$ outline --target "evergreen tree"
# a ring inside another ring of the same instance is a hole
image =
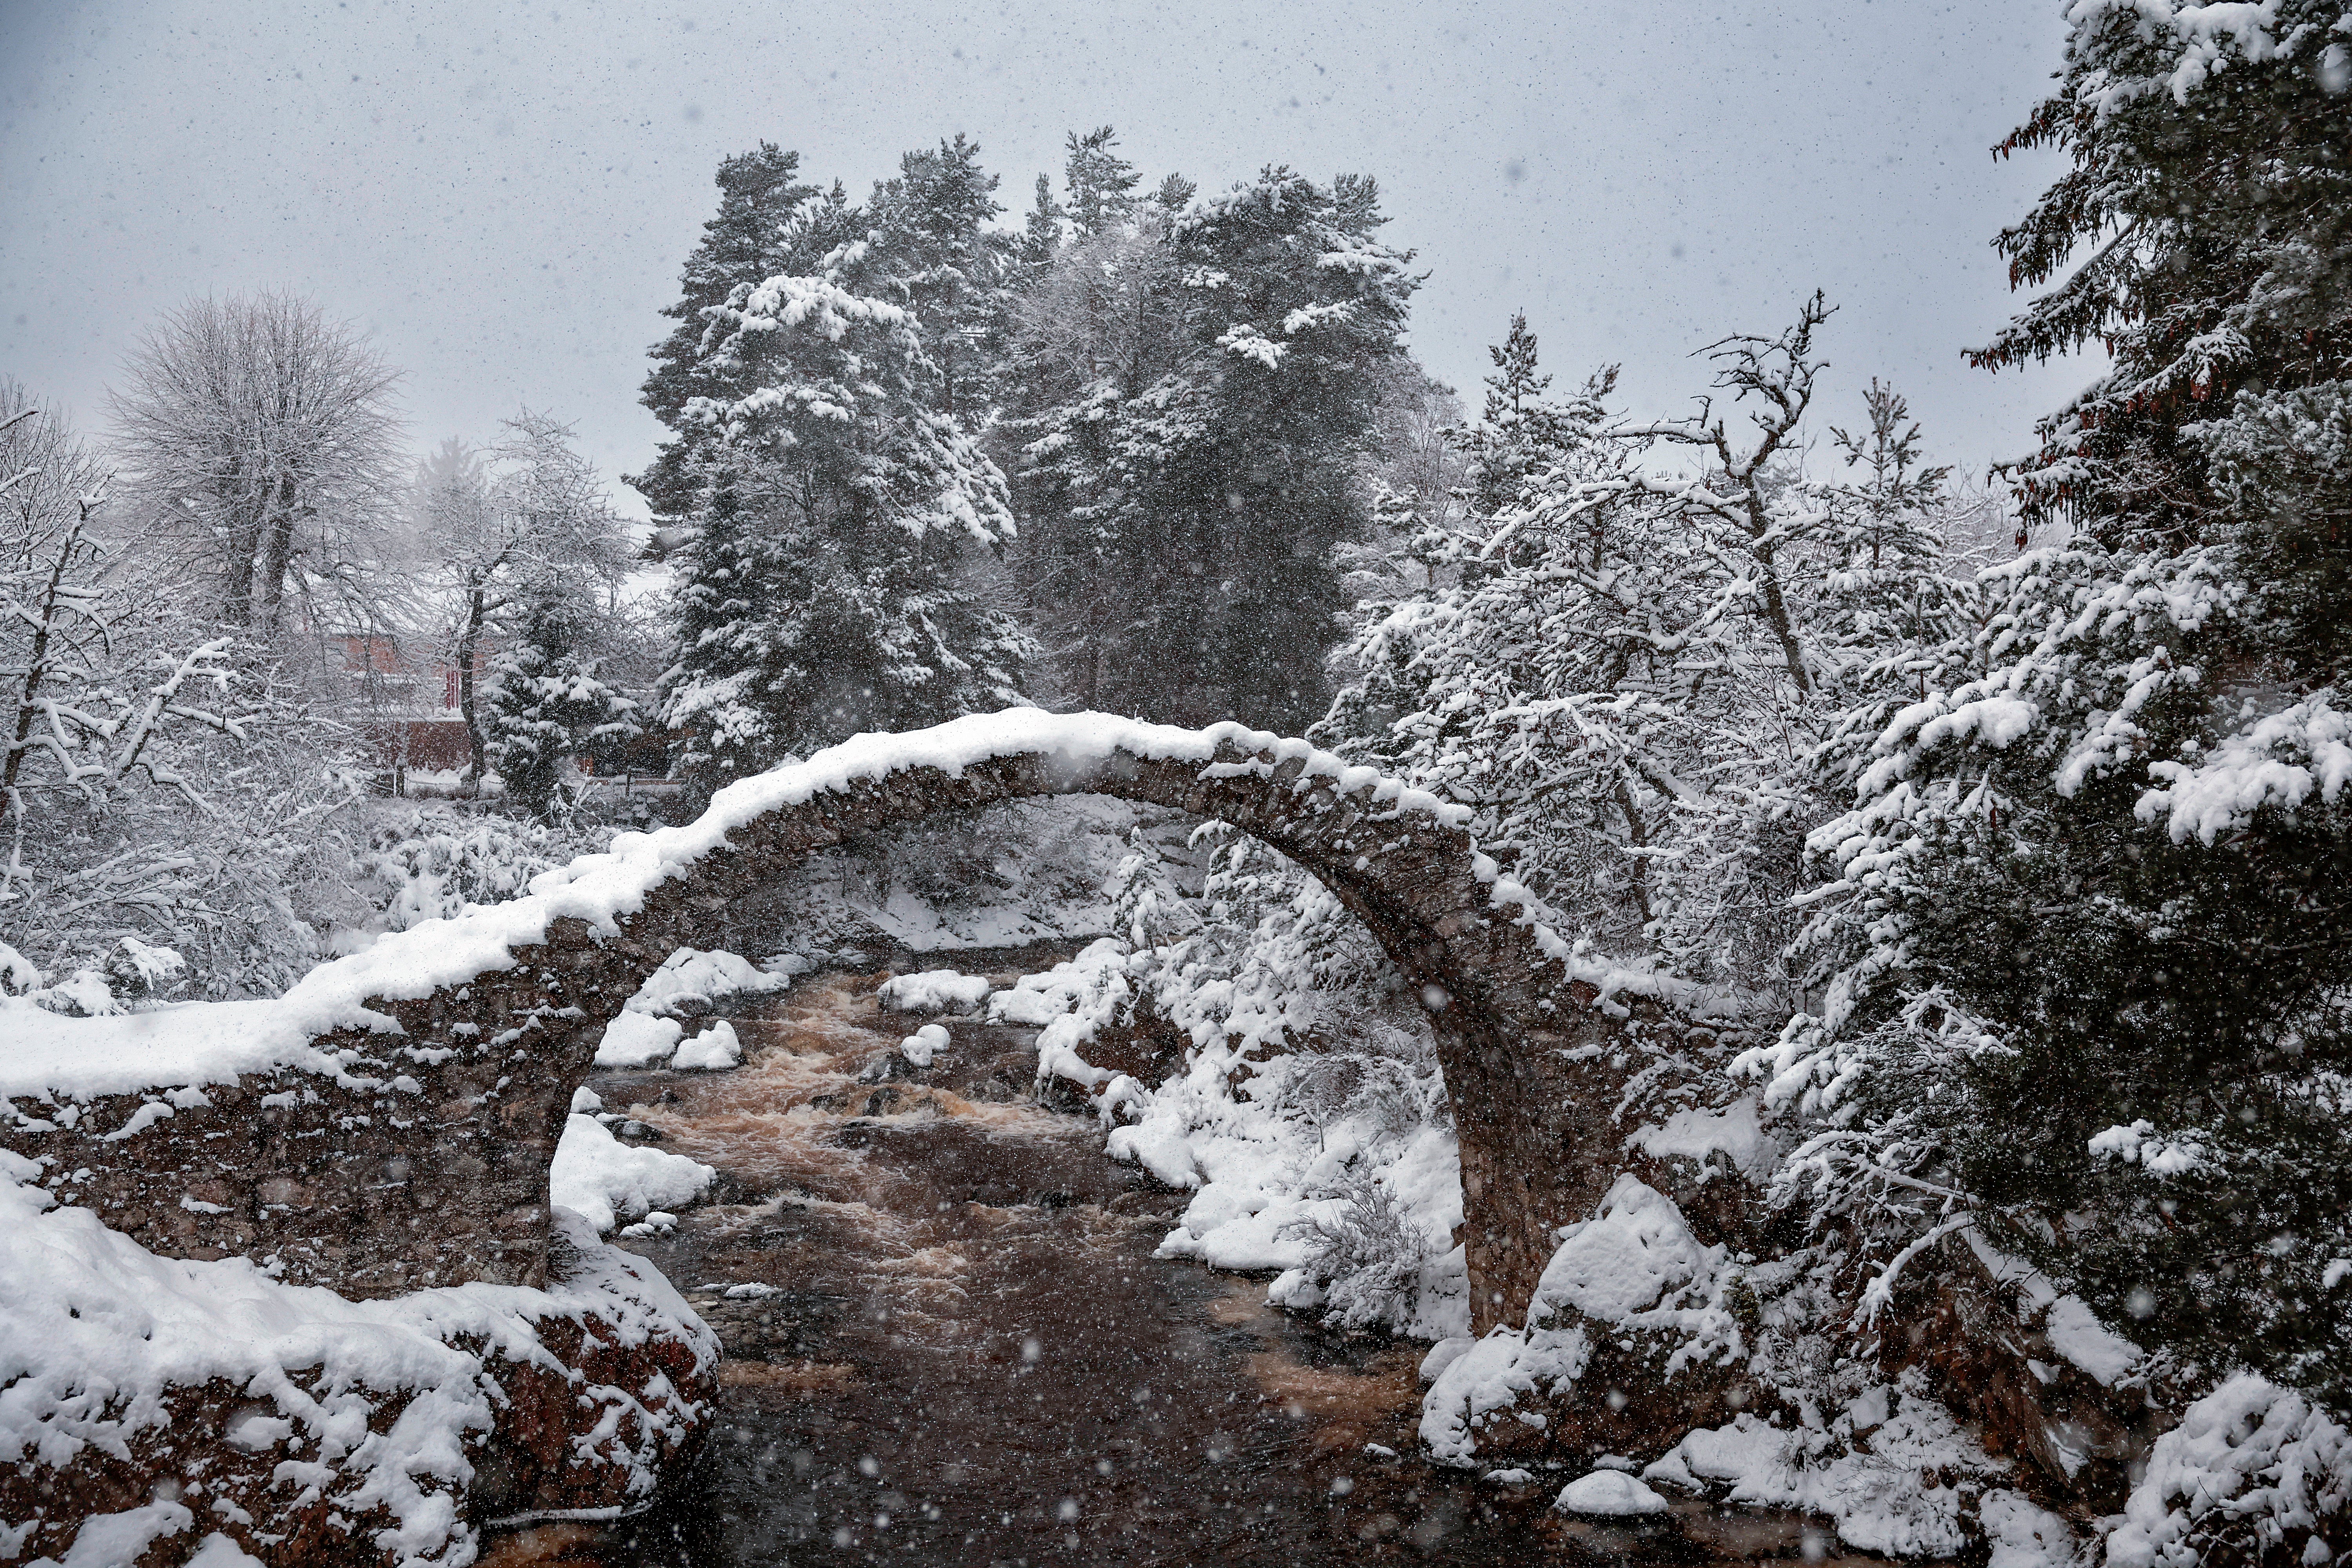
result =
[[[1496,373],[1486,378],[1482,422],[1475,427],[1456,433],[1455,441],[1465,458],[1466,505],[1484,517],[1498,517],[1518,502],[1525,483],[1579,446],[1589,435],[1589,420],[1581,416],[1613,385],[1614,370],[1608,371],[1578,404],[1561,407],[1542,397],[1553,378],[1538,371],[1538,340],[1528,328],[1524,311],[1514,312],[1504,342],[1487,349]]]
[[[877,244],[887,258],[887,271],[914,316],[917,336],[936,374],[937,396],[941,411],[975,426],[994,405],[996,372],[1003,357],[1003,336],[1015,247],[1007,237],[988,226],[1003,208],[993,198],[999,178],[980,168],[978,146],[960,135],[934,150],[906,153],[898,177],[877,185],[868,208]]]
[[[1822,542],[1825,557],[1810,617],[1821,629],[1830,674],[1842,686],[1885,685],[1887,672],[1870,668],[1885,654],[1937,641],[1953,632],[1958,590],[1945,569],[1950,545],[1939,524],[1948,509],[1949,466],[1924,464],[1920,456],[1921,431],[1900,394],[1874,377],[1864,397],[1868,424],[1860,435],[1832,426],[1831,434],[1848,470],[1859,470],[1861,481],[1825,486],[1822,492],[1828,505]]]
[[[837,226],[809,223],[803,207],[824,194],[798,179],[799,154],[765,142],[751,151],[722,159],[717,175],[720,203],[682,271],[680,298],[661,312],[678,322],[668,337],[651,350],[653,367],[642,389],[641,403],[674,430],[690,399],[714,394],[705,351],[709,312],[725,303],[736,288],[752,286],[777,273],[800,270],[844,237]],[[675,463],[658,460],[647,473],[630,479],[647,498],[658,518],[681,514],[693,487]]]
[[[1074,131],[1066,136],[1066,185],[1068,195],[1067,215],[1081,237],[1097,234],[1132,216],[1138,204],[1132,193],[1141,177],[1131,163],[1114,151],[1118,140],[1113,128],[1106,125],[1082,136]]]
[[[1050,176],[1041,172],[1036,177],[1033,207],[1025,219],[1018,251],[1019,263],[1024,280],[1034,279],[1052,261],[1062,242],[1062,223],[1068,215],[1053,195]]]
[[[1029,582],[1067,700],[1191,722],[1234,715],[1279,727],[1304,724],[1328,702],[1322,663],[1347,603],[1335,548],[1367,529],[1369,495],[1359,476],[1383,370],[1395,357],[1413,279],[1402,256],[1377,243],[1377,193],[1370,182],[1343,179],[1326,188],[1281,168],[1181,209],[1119,207],[1134,180],[1123,163],[1105,175],[1108,136],[1074,140],[1072,211],[1132,212],[1127,222],[1076,239],[1024,301],[1017,412],[1024,511],[1039,523],[1029,549]]]
[[[562,784],[571,776],[573,761],[598,744],[637,733],[634,702],[598,677],[598,659],[590,653],[593,628],[575,587],[551,575],[541,575],[524,586],[506,645],[494,662],[487,700],[487,750],[489,762],[505,782],[507,797],[544,819],[562,809]]]
[[[2055,148],[2071,153],[2074,165],[1997,244],[2018,287],[2060,281],[1972,358],[1985,367],[2014,365],[2099,342],[2112,354],[2113,368],[2041,425],[2042,450],[2016,475],[2032,514],[2065,516],[2109,548],[2147,539],[2175,549],[2203,536],[2213,509],[2204,451],[2190,427],[2228,409],[2234,393],[2302,389],[2345,378],[2352,357],[2352,71],[2337,0],[2279,0],[2245,16],[2233,9],[2186,5],[2164,17],[2127,0],[2095,0],[2075,7],[2060,89],[1997,149]]]
[[[784,224],[777,253],[803,268],[736,285],[705,317],[692,382],[708,389],[679,406],[659,463],[663,492],[688,525],[681,560],[677,658],[660,683],[663,721],[684,736],[680,764],[706,788],[865,729],[906,729],[1018,700],[1024,636],[971,576],[970,546],[994,551],[1013,533],[1003,476],[949,404],[950,388],[925,337],[963,347],[962,327],[991,313],[1003,250],[979,229],[995,205],[969,144],[910,155],[866,208],[851,208],[838,191],[801,204]],[[939,319],[932,326],[909,303],[919,299]]]
[[[1802,1166],[1929,1183],[1996,1245],[2025,1256],[2128,1332],[2208,1379],[2242,1367],[2352,1398],[2352,717],[2339,705],[2352,452],[2346,437],[2352,292],[2345,53],[2334,6],[2284,0],[2258,8],[2076,5],[2063,85],[2011,144],[2063,146],[2075,164],[2000,243],[2021,284],[2049,281],[2096,247],[1978,358],[1995,366],[2104,340],[2114,369],[2042,426],[2045,447],[2017,477],[2029,514],[2070,517],[2075,537],[1984,574],[1958,634],[1909,649],[1907,692],[1854,710],[1823,758],[1854,806],[1812,837],[1831,880],[1817,893],[1810,937],[1835,958],[1822,1014],[1800,1017],[1768,1058],[1774,1092],[1834,1119]]]

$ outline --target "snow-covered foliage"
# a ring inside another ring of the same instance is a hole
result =
[[[145,331],[110,400],[116,447],[125,466],[121,539],[135,542],[142,576],[200,624],[254,636],[281,653],[292,653],[304,623],[367,624],[389,596],[381,569],[388,553],[398,422],[393,393],[399,374],[376,353],[355,323],[338,321],[291,291],[194,298]]]
[[[1211,195],[1173,181],[1150,201],[1128,193],[1137,177],[1107,129],[1071,142],[1069,211],[1088,214],[1065,235],[1041,205],[1031,277],[1014,304],[1005,422],[1024,516],[1024,575],[1052,681],[1069,703],[1193,721],[1233,714],[1294,731],[1315,715],[1328,689],[1320,664],[1345,606],[1335,549],[1367,531],[1370,500],[1360,478],[1386,377],[1398,368],[1405,309],[1417,282],[1405,255],[1381,244],[1378,187],[1360,175],[1341,175],[1325,186],[1279,166]]]
[[[453,919],[470,906],[495,903],[523,896],[534,878],[604,846],[611,833],[589,826],[552,826],[476,806],[431,805],[376,826],[361,859],[382,929],[402,931],[429,921]]]
[[[1828,876],[1810,893],[1804,948],[1827,983],[1822,1001],[1743,1064],[1765,1083],[1767,1099],[1825,1122],[1787,1171],[1818,1215],[1906,1215],[1910,1233],[1969,1214],[2111,1314],[2130,1313],[2219,1367],[2250,1355],[2276,1376],[2332,1378],[2346,1359],[2320,1279],[2327,1259],[2352,1247],[2345,1228],[2342,976],[2326,954],[2339,921],[2347,765],[2330,687],[2300,697],[2230,673],[2248,640],[2264,636],[2260,591],[2231,546],[2119,556],[2087,542],[2030,552],[1980,575],[1973,589],[1979,631],[1918,651],[1925,696],[1851,709],[1822,756],[1852,805],[1814,830],[1808,846]],[[2019,1104],[2035,1106],[2034,1159],[2018,1161]],[[2047,1227],[2051,1202],[2073,1214],[2063,1244]]]
[[[1197,1191],[1160,1252],[1227,1268],[1279,1269],[1269,1298],[1349,1328],[1381,1328],[1437,1339],[1467,1330],[1464,1252],[1452,1239],[1462,1215],[1457,1152],[1432,1037],[1370,938],[1318,882],[1272,851],[1213,823],[1192,837],[1214,847],[1201,893],[1187,897],[1161,844],[1138,830],[1104,889],[1118,910],[1119,929],[1068,961],[989,997],[990,1018],[1040,1026],[1037,1073],[1088,1091],[1109,1132],[1108,1150],[1169,1184]],[[1086,1047],[1107,1028],[1137,1025],[1176,1032],[1187,1044],[1179,1070],[1155,1086],[1089,1065]]]
[[[2157,1440],[2144,1478],[2133,1490],[2120,1525],[2107,1539],[2109,1568],[2186,1568],[2216,1556],[2254,1560],[2299,1540],[2306,1543],[2294,1555],[2305,1565],[2331,1562],[2352,1528],[2352,1436],[2340,1415],[2252,1373],[2241,1373],[2187,1408],[2179,1426]]]
[[[1986,366],[2019,365],[2096,342],[2112,362],[2079,395],[2039,422],[2039,450],[2014,466],[2023,497],[2037,512],[2061,516],[2113,548],[2133,538],[2171,548],[2208,536],[2211,492],[2197,443],[2181,433],[2242,392],[2268,397],[2344,379],[2352,311],[2342,284],[2346,239],[2352,227],[2352,174],[2340,154],[2344,94],[2352,84],[2352,32],[2342,0],[2264,0],[2245,4],[2186,4],[2177,0],[2082,0],[2067,8],[2068,44],[2057,88],[1999,149],[2063,148],[2073,163],[1997,242],[2016,284],[2047,288],[1973,359]]]
[[[685,531],[674,663],[661,679],[661,721],[686,737],[679,763],[710,787],[865,729],[904,729],[1021,700],[1022,669],[1032,646],[1022,626],[969,578],[968,546],[997,551],[1015,535],[1005,479],[975,435],[980,408],[958,404],[953,347],[969,347],[957,331],[929,332],[912,300],[951,311],[964,284],[981,285],[1003,258],[981,226],[997,210],[968,142],[918,155],[862,209],[813,194],[784,209],[796,187],[769,184],[760,258],[710,302],[689,306],[700,333],[674,337],[647,392],[675,434],[644,484],[662,513]],[[707,254],[697,260],[739,272],[746,262]]]
[[[1942,470],[1920,468],[1902,399],[1874,386],[1867,435],[1846,443],[1853,461],[1868,460],[1866,484],[1807,482],[1789,468],[1790,437],[1810,406],[1818,362],[1813,335],[1829,312],[1817,300],[1779,338],[1734,338],[1718,346],[1717,387],[1757,410],[1754,443],[1736,445],[1720,416],[1641,426],[1610,412],[1614,374],[1602,373],[1566,403],[1549,403],[1523,320],[1496,355],[1485,425],[1465,437],[1470,467],[1460,513],[1425,525],[1405,552],[1422,570],[1402,575],[1390,597],[1369,603],[1345,658],[1359,674],[1316,732],[1328,742],[1476,805],[1482,842],[1517,855],[1514,873],[1575,923],[1575,935],[1617,959],[1662,963],[1688,979],[1739,989],[1789,988],[1778,964],[1800,868],[1794,850],[1815,810],[1810,753],[1843,700],[1924,626],[1941,628],[1951,596],[1941,535]],[[1658,457],[1689,453],[1706,465],[1695,475],[1659,470]]]
[[[625,711],[578,661],[589,652],[595,626],[612,616],[612,593],[625,567],[625,531],[593,465],[573,447],[572,428],[546,414],[524,409],[503,422],[502,439],[480,452],[452,439],[419,466],[410,502],[414,552],[420,555],[431,640],[447,649],[468,744],[467,780],[477,787],[492,761],[488,749],[496,721],[478,678],[488,646],[508,641],[499,667],[510,689],[503,717],[510,788],[535,811],[544,813],[552,798],[553,764],[564,738],[532,724],[552,720],[562,730],[621,723]],[[585,613],[601,596],[603,616]]]

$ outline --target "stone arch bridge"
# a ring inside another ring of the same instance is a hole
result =
[[[91,1021],[132,1065],[112,1073],[88,1068],[91,1035],[59,1032],[0,1073],[0,1142],[60,1171],[80,1170],[105,1222],[165,1256],[268,1258],[284,1279],[370,1298],[470,1280],[537,1286],[549,1272],[548,1163],[604,1027],[656,967],[681,945],[727,946],[732,910],[777,873],[818,848],[925,817],[1022,797],[1094,792],[1223,819],[1300,863],[1355,912],[1425,998],[1461,1133],[1467,1258],[1478,1331],[1522,1313],[1562,1224],[1589,1215],[1622,1162],[1615,1110],[1633,1068],[1605,1045],[1623,1010],[1606,1005],[1524,893],[1471,840],[1465,810],[1291,740],[1228,724],[1194,731],[1082,714],[1010,710],[899,735],[868,735],[722,791],[697,823],[637,836],[540,879],[530,897],[393,936],[311,974],[283,998]]]

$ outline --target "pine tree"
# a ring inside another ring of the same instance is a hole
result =
[[[1322,664],[1348,601],[1335,550],[1368,528],[1367,490],[1359,477],[1383,371],[1394,359],[1413,279],[1402,256],[1378,244],[1377,189],[1346,177],[1325,188],[1281,168],[1171,214],[1163,205],[1120,206],[1135,179],[1122,160],[1107,174],[1109,138],[1073,138],[1072,210],[1133,215],[1074,242],[1023,301],[1022,383],[1014,395],[1024,512],[1038,522],[1026,551],[1027,581],[1069,700],[1192,723],[1231,715],[1281,727],[1306,723],[1328,701]]]
[[[865,208],[851,208],[838,192],[801,204],[785,225],[781,255],[805,268],[739,284],[707,311],[693,381],[711,389],[679,406],[661,462],[670,500],[687,524],[677,604],[679,652],[660,683],[663,721],[684,737],[680,763],[704,789],[865,729],[905,729],[1018,700],[1025,637],[971,576],[970,547],[996,550],[1013,533],[1003,479],[950,402],[950,388],[925,339],[965,349],[964,328],[992,313],[1003,248],[980,228],[996,208],[972,148],[961,142],[910,156]]]
[[[1052,262],[1062,243],[1062,224],[1068,215],[1053,195],[1050,177],[1042,172],[1036,176],[1033,206],[1025,218],[1017,256],[1024,282],[1034,279]]]
[[[2063,279],[1972,359],[1996,369],[2102,343],[2114,366],[2071,403],[2041,423],[2042,451],[2016,475],[2032,516],[2065,516],[2110,548],[2145,538],[2175,548],[2203,536],[2212,498],[2196,425],[2227,410],[2236,391],[2280,392],[2343,379],[2352,363],[2352,68],[2338,0],[2277,0],[2256,14],[2185,6],[2164,20],[2121,0],[2077,5],[2059,89],[1997,151],[2050,148],[2068,152],[2074,164],[1998,243],[2016,286],[2037,287]]]
[[[598,659],[589,653],[593,627],[574,587],[551,575],[541,575],[523,588],[506,645],[494,662],[488,696],[487,750],[489,762],[505,782],[507,797],[544,819],[562,808],[562,786],[571,775],[573,761],[598,745],[636,734],[635,703],[598,677]]]
[[[869,206],[870,219],[889,273],[915,318],[915,331],[937,377],[937,395],[941,412],[976,425],[994,405],[996,372],[1002,362],[1014,244],[989,225],[1003,209],[992,195],[1000,180],[981,169],[978,146],[960,134],[935,150],[906,153],[898,177],[877,185]]]
[[[1518,502],[1525,483],[1582,442],[1590,428],[1579,411],[1605,396],[1614,382],[1614,369],[1603,373],[1602,380],[1586,391],[1586,402],[1561,407],[1542,397],[1554,377],[1538,372],[1538,344],[1521,310],[1511,317],[1505,341],[1487,349],[1496,373],[1484,380],[1486,390],[1481,424],[1454,437],[1466,462],[1466,504],[1481,515],[1496,518]]]
[[[709,318],[740,288],[748,289],[776,274],[804,269],[849,235],[842,216],[846,195],[836,186],[830,195],[798,179],[800,154],[763,141],[755,150],[723,159],[717,174],[720,203],[682,271],[680,298],[662,310],[679,324],[651,353],[653,366],[642,388],[640,402],[668,427],[678,428],[690,401],[726,394],[733,384],[708,355]],[[685,468],[686,452],[666,449],[646,474],[631,477],[630,483],[646,496],[658,520],[683,516],[695,486]]]
[[[1944,567],[1949,546],[1939,527],[1948,508],[1950,467],[1921,462],[1921,431],[1900,394],[1874,376],[1864,398],[1868,425],[1859,435],[1833,426],[1830,434],[1848,469],[1861,471],[1860,481],[1823,487],[1828,513],[1822,546],[1827,557],[1808,617],[1820,626],[1826,674],[1834,684],[1850,687],[1854,679],[1885,684],[1886,671],[1871,672],[1873,663],[1889,654],[1939,641],[1955,631],[1958,588]]]
[[[2352,1258],[2352,716],[2339,707],[2352,463],[2346,413],[2352,337],[2352,191],[2340,6],[2287,1],[2255,8],[2076,5],[2063,85],[2010,143],[2063,147],[2075,164],[2000,243],[2024,285],[2066,276],[1978,358],[1995,367],[2103,340],[2114,368],[2042,426],[2043,450],[2016,475],[2028,516],[2070,519],[2074,538],[1983,574],[1958,634],[1912,648],[1904,699],[1857,709],[1822,757],[1853,807],[1812,836],[1830,880],[1814,896],[1811,940],[1841,952],[1821,1015],[1800,1017],[1768,1058],[1776,1093],[1836,1119],[1861,1170],[1892,1170],[1940,1186],[1994,1244],[2024,1256],[2136,1338],[2207,1379],[2243,1367],[2352,1399],[2352,1323],[2342,1258]]]
[[[1082,136],[1074,131],[1066,136],[1066,187],[1068,194],[1068,216],[1081,237],[1099,233],[1130,217],[1138,205],[1132,193],[1141,178],[1132,163],[1113,151],[1118,140],[1113,127],[1104,126]]]

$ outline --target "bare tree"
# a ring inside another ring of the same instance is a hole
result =
[[[147,333],[127,364],[125,385],[110,396],[134,523],[157,530],[177,544],[173,556],[200,563],[216,578],[217,619],[271,637],[284,626],[287,595],[316,586],[348,592],[374,554],[375,531],[393,496],[398,427],[390,395],[397,378],[357,331],[290,292],[192,300]]]
[[[1466,460],[1459,444],[1447,438],[1465,423],[1463,407],[1454,390],[1434,379],[1418,361],[1403,355],[1376,370],[1377,404],[1365,461],[1366,481],[1385,487],[1410,501],[1416,515],[1434,524],[1448,522],[1459,501],[1454,491],[1464,482]]]
[[[42,1005],[104,1011],[183,971],[211,994],[277,990],[316,957],[317,931],[310,917],[333,900],[343,851],[336,833],[352,790],[334,764],[343,737],[280,682],[268,650],[145,587],[100,534],[108,479],[71,431],[9,383],[0,384],[0,995],[37,991]]]

